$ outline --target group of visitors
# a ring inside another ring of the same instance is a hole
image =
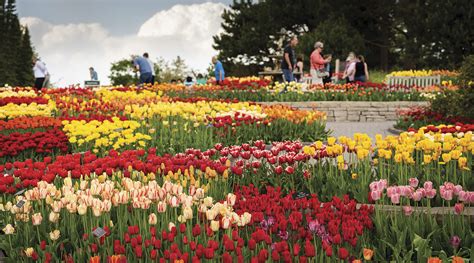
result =
[[[347,83],[360,82],[365,82],[369,80],[369,74],[367,64],[365,61],[365,59],[362,55],[356,56],[354,52],[350,52],[346,60],[345,69],[343,75],[343,79],[345,79]]]
[[[151,61],[147,52],[146,52],[141,56],[134,56],[131,62],[134,68],[134,70],[140,74],[139,80],[140,84],[151,84],[155,83],[155,64]],[[35,80],[34,88],[39,90],[48,85],[49,77],[49,73],[44,62],[35,56],[32,61],[33,69]],[[202,85],[207,84],[207,79],[201,74],[196,75],[193,71],[194,78],[190,76],[187,76],[184,81],[175,79],[171,80],[171,84],[184,84],[185,86]],[[225,76],[225,72],[222,64],[215,55],[212,59],[212,63],[214,66],[215,78],[218,85],[223,83]],[[89,67],[90,80],[98,81],[98,73],[93,67]]]
[[[332,81],[331,79],[333,71],[331,66],[332,56],[331,54],[323,55],[324,44],[319,41],[314,44],[314,49],[310,56],[310,66],[311,84],[324,84]],[[290,40],[289,44],[285,47],[283,53],[284,53],[281,65],[284,81],[289,82],[295,81],[300,82],[304,73],[303,68],[304,68],[303,57],[296,58],[295,52],[295,48],[298,44],[298,40],[297,36],[293,36]],[[351,52],[346,60],[345,70],[343,76],[347,83],[356,82],[365,82],[369,80],[368,68],[363,56],[359,55],[357,58],[354,52]]]
[[[132,62],[136,71],[140,72],[140,84],[151,84],[155,83],[155,71],[154,64],[149,58],[149,54],[144,52],[143,56],[134,56]],[[170,84],[183,84],[186,86],[192,86],[196,84],[202,85],[207,83],[207,79],[201,74],[196,74],[192,73],[194,74],[194,78],[191,76],[187,76],[184,81],[179,79],[172,79]],[[222,64],[217,58],[216,56],[211,59],[215,69],[215,73],[216,83],[219,84],[223,82],[225,78],[225,72]]]

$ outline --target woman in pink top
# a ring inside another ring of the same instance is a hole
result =
[[[318,77],[318,71],[323,72],[325,67],[325,64],[331,62],[331,56],[326,59],[322,58],[321,51],[322,51],[324,46],[322,42],[316,42],[314,46],[314,50],[312,53],[310,57],[310,61],[311,67],[310,71],[312,78],[312,84],[323,84],[323,75],[322,77],[320,72]]]

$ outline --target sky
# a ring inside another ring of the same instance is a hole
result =
[[[213,41],[212,36],[222,32],[221,25],[221,13],[233,0],[210,1],[186,0],[173,1],[168,0],[22,0],[17,2],[17,8],[21,23],[29,27],[33,45],[50,72],[52,82],[59,86],[66,86],[83,82],[89,78],[88,68],[92,66],[96,69],[102,84],[109,84],[110,64],[133,54],[149,53],[152,60],[161,57],[169,61],[179,55],[183,58],[189,67],[198,71],[204,72],[210,62],[211,57],[217,53],[212,47]]]

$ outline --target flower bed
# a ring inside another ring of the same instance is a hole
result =
[[[454,117],[444,116],[444,115],[423,107],[411,107],[413,108],[398,111],[399,118],[395,126],[397,128],[402,130],[413,129],[418,129],[425,126],[430,125],[439,125],[444,124],[459,125],[463,126],[463,123],[469,124],[474,122],[473,120],[467,118],[452,116]]]
[[[13,262],[134,262],[138,261],[183,262],[360,262],[364,261],[429,262],[438,260],[459,262],[471,258],[473,237],[472,228],[474,138],[471,125],[429,127],[383,138],[378,136],[373,140],[366,135],[356,134],[352,137],[327,137],[324,128],[324,114],[316,111],[300,110],[279,105],[261,106],[251,102],[199,98],[170,98],[152,87],[144,90],[129,88],[90,90],[50,90],[34,96],[48,100],[44,105],[51,116],[30,114],[40,106],[34,101],[23,104],[24,114],[9,113],[3,117],[1,137],[5,154],[0,164],[0,221],[2,231],[0,247]],[[4,92],[29,92],[24,90],[9,90]],[[389,212],[383,208],[387,205],[393,206]]]

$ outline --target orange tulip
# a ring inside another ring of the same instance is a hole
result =
[[[454,258],[453,256],[452,263],[464,263],[464,259],[462,257],[456,256]]]
[[[91,257],[89,261],[89,263],[98,263],[102,262],[100,260],[100,256],[93,256],[95,257]]]
[[[427,263],[442,263],[442,260],[440,258],[436,257],[429,257]]]
[[[374,251],[371,249],[364,248],[363,251],[363,255],[365,260],[370,261],[372,258],[374,254]]]
[[[108,263],[126,263],[127,261],[125,256],[121,255],[113,255],[109,257],[108,258]]]
[[[361,263],[363,262],[359,259],[356,259],[351,262],[353,263]]]

